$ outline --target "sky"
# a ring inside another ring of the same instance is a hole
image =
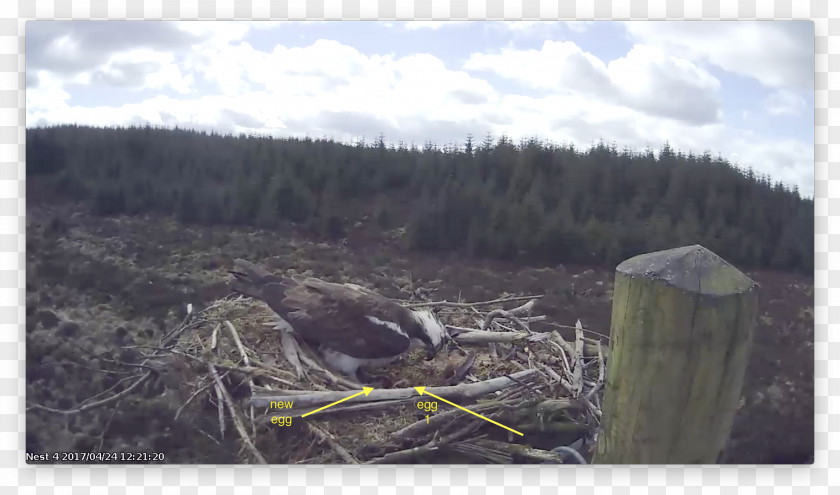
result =
[[[814,158],[814,29],[811,21],[579,21],[567,22],[527,21],[293,22],[29,21],[26,30],[26,115],[28,127],[68,123],[105,126],[141,124],[277,136],[326,137],[350,143],[362,137],[369,141],[382,134],[388,142],[462,144],[470,134],[480,142],[486,135],[531,138],[586,147],[599,139],[632,149],[659,148],[667,141],[675,150],[709,152],[798,188],[803,195],[813,196]]]

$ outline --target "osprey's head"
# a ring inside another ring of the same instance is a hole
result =
[[[436,313],[428,309],[418,309],[412,311],[414,317],[421,327],[421,333],[415,337],[424,342],[427,353],[427,360],[432,360],[443,345],[446,334],[445,325],[441,322]]]

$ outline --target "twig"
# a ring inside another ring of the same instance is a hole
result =
[[[238,414],[231,398],[213,365],[209,363],[208,367],[221,393],[222,400],[227,407],[237,431],[247,447],[260,464],[267,464],[266,460],[253,444],[243,423]]]
[[[439,413],[429,417],[428,419],[424,418],[401,429],[395,432],[390,435],[391,440],[399,442],[406,441],[411,438],[421,436],[430,430],[434,430],[440,427],[447,422],[464,415],[463,411],[457,409],[453,409],[445,412]],[[477,413],[481,413],[494,410],[513,402],[507,402],[495,400],[490,402],[484,402],[465,407],[467,409]]]
[[[99,437],[99,443],[97,448],[97,452],[101,452],[104,442],[106,434],[111,424],[119,409],[121,403],[120,399],[115,405],[112,412],[103,429]]]
[[[552,368],[542,363],[537,363],[539,367],[543,369],[550,377],[558,382],[563,387],[568,390],[572,389],[571,383],[566,380],[555,372]]]
[[[583,328],[583,332],[593,334],[605,339],[610,340],[609,335],[604,334],[604,333],[585,328]],[[558,328],[573,329],[577,328],[574,326],[564,325],[552,322],[546,322],[547,325]],[[592,342],[589,343],[594,343],[596,339],[584,339]]]
[[[576,334],[574,358],[574,366],[572,378],[573,394],[576,398],[579,396],[583,388],[583,359],[584,347],[582,327],[580,320],[578,320],[576,324]]]
[[[214,387],[217,399],[217,408],[220,433],[221,437],[224,438],[226,429],[223,399],[222,384],[214,365],[210,363],[207,363],[208,368],[214,379],[215,386]],[[210,349],[214,354],[218,355],[218,337],[219,325],[216,325],[212,333]]]
[[[286,359],[294,368],[298,378],[304,377],[305,373],[301,364],[299,356],[300,349],[296,340],[293,335],[293,331],[289,323],[282,319],[278,319],[274,328],[280,330],[281,334],[281,343],[283,354]]]
[[[153,373],[150,371],[143,375],[123,391],[115,395],[97,402],[90,403],[73,409],[65,410],[61,410],[48,407],[38,404],[33,404],[27,407],[27,411],[32,410],[41,410],[53,413],[67,415],[67,416],[76,414],[106,405],[119,400],[131,393],[151,377]]]
[[[136,373],[131,376],[127,377],[123,377],[114,384],[104,391],[99,393],[84,400],[80,404],[80,406],[84,406],[85,404],[90,402],[99,397],[104,395],[118,387],[122,383],[131,379],[136,379],[137,375]]]
[[[515,457],[523,457],[545,462],[545,461],[558,463],[562,463],[562,456],[553,452],[534,448],[524,445],[507,443],[486,439],[476,439],[457,443],[450,446],[451,449],[469,455],[475,455],[479,457],[484,457],[481,453],[495,453],[496,458],[504,458],[506,463],[513,462]],[[499,453],[504,453],[500,457]]]
[[[435,452],[438,450],[438,446],[422,446],[420,447],[415,447],[399,451],[391,452],[381,457],[376,458],[366,462],[366,464],[393,464],[402,463],[414,460],[421,456]]]
[[[405,304],[405,307],[412,308],[431,306],[451,307],[460,308],[468,308],[502,303],[507,302],[521,301],[526,300],[539,299],[543,297],[542,295],[534,295],[530,296],[519,296],[500,298],[493,300],[469,303],[460,303],[444,301],[413,303]]]
[[[173,420],[177,421],[177,420],[182,412],[191,401],[201,393],[214,386],[214,382],[210,382],[196,390],[177,410]],[[221,375],[222,380],[230,373],[227,371]]]
[[[601,349],[600,342],[598,348],[598,356],[599,370],[598,379],[595,385],[586,395],[586,399],[589,399],[596,394],[603,386],[605,378],[605,365]]]
[[[481,330],[486,330],[487,328],[494,319],[501,316],[507,319],[513,323],[518,327],[527,333],[531,333],[529,327],[521,320],[516,316],[505,310],[500,309],[496,309],[487,314],[481,326]]]
[[[338,443],[332,434],[307,421],[307,426],[310,432],[311,432],[323,441],[325,441],[347,464],[359,464],[358,460]]]
[[[243,362],[246,366],[250,366],[250,359],[244,348],[237,331],[233,324],[229,321],[225,320],[225,324],[230,332],[237,348],[241,354]],[[256,439],[256,428],[254,406],[250,404],[250,415],[252,430],[252,436]],[[249,386],[252,394],[254,390],[254,381],[252,377],[249,377]]]
[[[447,382],[448,385],[455,385],[463,381],[466,376],[470,371],[474,364],[475,358],[476,357],[475,353],[469,353],[464,362],[455,369],[453,376],[448,379]]]
[[[222,444],[214,437],[208,433],[201,429],[196,426],[192,427],[200,433],[211,440],[218,445]]]

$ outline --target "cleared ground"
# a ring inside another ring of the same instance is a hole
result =
[[[64,409],[111,386],[120,389],[119,379],[96,370],[109,367],[109,359],[129,360],[136,357],[124,346],[153,344],[182,317],[187,302],[200,306],[229,293],[227,271],[233,258],[242,257],[288,273],[309,273],[331,281],[360,283],[393,298],[407,299],[419,288],[435,299],[474,301],[492,299],[505,294],[544,294],[539,312],[570,326],[579,318],[588,329],[609,334],[613,274],[611,269],[565,265],[538,267],[491,261],[475,261],[452,255],[428,255],[404,251],[397,229],[384,238],[365,222],[350,230],[347,244],[315,241],[293,229],[271,232],[225,227],[203,228],[188,227],[163,218],[97,218],[66,205],[30,205],[27,214],[27,401]],[[810,462],[813,456],[813,279],[802,275],[768,272],[748,272],[761,286],[761,310],[741,407],[724,461],[741,463]],[[150,392],[154,399],[127,398],[115,415],[110,407],[66,418],[39,411],[27,413],[27,450],[74,450],[166,450],[168,462],[231,462],[230,446],[213,445],[191,427],[172,419],[180,403],[166,393],[167,380],[160,380]]]

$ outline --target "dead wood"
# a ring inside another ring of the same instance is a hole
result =
[[[574,356],[572,373],[572,392],[575,397],[579,396],[584,387],[583,378],[583,367],[584,347],[582,327],[579,319],[576,324],[576,337],[574,351]]]
[[[359,464],[359,461],[353,456],[343,447],[339,443],[332,434],[310,422],[307,422],[307,428],[322,441],[326,442],[339,456],[344,461],[349,464]]]
[[[550,334],[544,333],[512,332],[494,332],[458,327],[461,332],[452,338],[458,343],[466,345],[485,345],[491,343],[513,343],[522,341],[539,342],[550,338]]]
[[[462,400],[476,397],[497,391],[517,384],[519,380],[523,380],[535,374],[537,370],[525,370],[512,375],[495,378],[475,383],[438,387],[428,387],[426,391],[445,398],[454,400],[458,399]],[[348,396],[348,392],[319,392],[303,395],[285,395],[258,393],[251,397],[251,403],[256,407],[269,407],[272,401],[279,402],[294,401],[297,407],[320,405],[340,400]],[[371,402],[410,398],[418,394],[417,390],[413,387],[397,389],[376,389],[366,396],[362,395],[352,399],[357,402]]]
[[[469,414],[457,409],[447,411],[430,416],[428,419],[424,418],[406,427],[391,434],[391,440],[397,442],[402,442],[414,438],[421,437],[434,431],[459,416]],[[512,405],[514,401],[501,402],[503,401],[489,401],[468,406],[465,408],[477,413],[483,413],[487,411],[495,410],[507,405]]]
[[[468,303],[442,301],[411,303],[405,304],[406,307],[411,308],[434,306],[458,308],[476,308],[478,307],[509,302],[524,301],[537,300],[542,298],[542,295],[533,295],[531,296],[517,296],[501,298],[487,301]]]
[[[563,457],[553,452],[534,448],[525,445],[509,443],[480,438],[451,444],[447,448],[478,459],[482,459],[497,463],[511,463],[526,460],[557,463],[563,463]]]

